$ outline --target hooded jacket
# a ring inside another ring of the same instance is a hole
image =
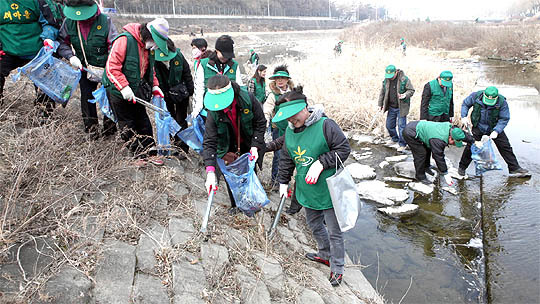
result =
[[[398,69],[396,72],[397,74],[397,79],[398,83],[397,94],[404,94],[407,96],[401,100],[399,97],[395,97],[398,101],[400,114],[399,112],[399,117],[404,117],[408,115],[410,107],[410,99],[413,95],[415,91],[413,86],[410,80],[403,71]],[[383,81],[379,97],[378,103],[379,107],[382,107],[384,112],[388,111],[389,105],[390,81]]]

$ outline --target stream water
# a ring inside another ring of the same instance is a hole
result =
[[[474,178],[457,183],[458,195],[453,195],[436,188],[432,195],[422,196],[412,193],[411,202],[420,206],[420,212],[410,218],[392,219],[377,212],[374,205],[367,203],[362,210],[355,228],[345,234],[346,250],[354,261],[366,266],[363,270],[364,275],[389,303],[540,303],[540,267],[540,131],[540,78],[538,71],[530,67],[503,62],[456,61],[452,64],[458,68],[463,66],[478,74],[477,89],[482,89],[489,85],[496,85],[502,95],[506,96],[510,105],[511,119],[505,130],[520,164],[532,172],[532,178],[523,179],[509,178],[507,168],[502,159],[504,170],[487,172],[482,179]],[[328,42],[329,36],[315,33],[291,35],[280,39],[279,34],[272,37],[272,43],[265,43],[253,48],[263,54],[262,58],[284,55],[301,58],[302,54],[291,50],[291,41],[301,45],[302,39],[324,39]],[[374,145],[353,145],[354,150],[370,148],[374,156],[362,162],[377,169],[377,179],[395,175],[390,165],[381,170],[377,165],[387,156],[397,155],[396,150]],[[447,154],[456,167],[462,150],[449,147]],[[238,47],[240,54],[247,54],[247,48]],[[247,58],[241,55],[239,59],[243,63]],[[472,164],[468,171],[471,175],[474,171]],[[259,36],[266,41],[272,36]],[[394,187],[403,188],[404,184],[395,184]],[[334,41],[338,36],[333,32],[331,36]]]

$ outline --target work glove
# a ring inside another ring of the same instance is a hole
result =
[[[208,196],[213,189],[214,193],[215,194],[218,188],[217,186],[217,182],[215,172],[211,171],[206,173],[208,174],[207,175],[205,185],[205,189],[208,190]]]
[[[310,167],[306,176],[305,180],[307,184],[316,184],[318,179],[320,175],[323,170],[323,166],[321,162],[317,159]]]
[[[0,62],[2,59],[2,55],[3,57],[6,53],[2,50],[0,50]]]
[[[49,49],[53,49],[54,47],[54,42],[50,39],[45,39],[43,42],[43,46]]]
[[[481,141],[475,141],[475,143],[473,143],[477,146],[475,147],[482,148],[483,146],[483,142]]]
[[[158,96],[162,98],[164,97],[164,95],[161,89],[157,86],[153,86],[152,91],[153,96]]]
[[[469,117],[467,115],[466,117],[462,117],[461,119],[462,123],[462,127],[466,129],[468,129],[472,128],[472,123]]]
[[[496,139],[498,135],[498,132],[494,131],[491,131],[493,132],[489,135],[490,139]]]
[[[288,197],[288,184],[280,184],[279,190],[280,198],[282,198],[284,196]]]
[[[453,117],[449,117],[449,122],[452,123],[453,123]]]
[[[79,58],[75,56],[72,56],[69,60],[70,64],[74,67],[79,70],[82,70],[83,67],[81,62]]]
[[[449,185],[447,186],[451,186],[455,183],[454,182],[451,176],[449,175],[451,174],[445,174],[444,176],[445,182]]]
[[[120,94],[121,93],[123,98],[128,101],[132,101],[134,105],[136,103],[135,98],[135,96],[132,90],[129,86],[127,86],[120,90]]]
[[[401,100],[406,98],[406,94],[404,93],[402,94],[398,94],[398,98]]]
[[[258,157],[259,157],[258,154],[258,148],[256,147],[251,147],[250,152],[249,150],[250,155],[249,160],[252,161],[257,161]]]

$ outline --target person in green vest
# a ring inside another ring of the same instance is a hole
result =
[[[141,166],[149,162],[155,165],[163,165],[164,163],[161,157],[157,156],[157,152],[154,148],[153,129],[145,108],[142,104],[136,102],[135,96],[149,102],[152,96],[164,97],[154,70],[155,60],[162,61],[168,61],[176,56],[176,49],[169,49],[167,44],[169,28],[168,22],[162,18],[158,18],[145,24],[131,23],[123,27],[125,31],[114,39],[105,67],[102,82],[107,91],[107,96],[121,132],[122,139],[127,142],[127,146],[137,159],[135,165]]]
[[[215,52],[211,53],[208,58],[201,59],[200,64],[196,71],[194,83],[195,88],[193,97],[194,101],[193,110],[191,115],[194,119],[200,113],[205,114],[203,101],[204,96],[207,90],[207,83],[210,78],[218,74],[227,76],[230,80],[235,82],[240,86],[244,86],[241,75],[238,62],[234,60],[235,56],[234,51],[234,42],[229,35],[222,35],[216,40],[215,47]]]
[[[270,81],[269,86],[271,92],[266,99],[266,101],[263,106],[264,115],[268,123],[268,127],[271,128],[272,138],[274,140],[284,135],[287,126],[287,122],[283,120],[277,123],[271,121],[277,110],[277,102],[282,95],[290,91],[294,88],[294,84],[290,76],[287,65],[283,64],[274,68],[273,75],[269,77]],[[277,182],[279,155],[282,151],[275,151],[272,162],[271,183],[271,187],[277,186]]]
[[[425,120],[439,122],[452,122],[454,114],[453,89],[453,74],[449,71],[443,71],[438,78],[427,83],[424,87],[421,100],[420,120]]]
[[[344,268],[344,247],[343,236],[336,218],[326,180],[336,172],[337,155],[344,163],[351,151],[348,140],[338,125],[332,120],[326,117],[322,108],[310,111],[307,104],[307,98],[302,92],[302,88],[298,87],[292,91],[283,95],[278,101],[278,110],[271,122],[287,121],[290,126],[286,128],[284,142],[280,159],[278,180],[280,185],[279,189],[280,197],[286,196],[288,192],[288,184],[296,168],[296,174],[295,178],[296,184],[295,189],[297,201],[304,207],[306,220],[318,245],[318,253],[306,253],[307,259],[330,266],[330,272],[329,281],[333,287],[342,284]]]
[[[198,68],[200,65],[200,61],[205,58],[209,57],[210,53],[207,49],[208,45],[207,41],[203,38],[196,38],[191,41],[191,43],[193,64],[194,71],[196,72]]]
[[[250,49],[249,54],[249,58],[248,62],[252,67],[254,70],[259,64],[259,55],[252,49]]]
[[[393,142],[399,143],[398,153],[404,151],[406,147],[406,143],[403,138],[402,133],[407,123],[407,117],[410,107],[410,100],[415,91],[410,80],[402,70],[398,69],[393,65],[388,65],[385,70],[385,76],[380,93],[378,103],[380,110],[384,112],[388,111],[386,122],[386,128]],[[398,132],[396,132],[396,122],[397,120]]]
[[[255,95],[258,101],[263,105],[266,100],[266,87],[265,80],[267,67],[264,65],[259,65],[256,70],[252,78],[248,83],[248,91]]]
[[[39,1],[44,1],[46,6],[48,6],[49,10],[44,11],[44,17],[48,22],[49,24],[58,29],[60,29],[65,17],[63,13],[64,3],[63,5],[64,0],[41,0]]]
[[[3,103],[5,79],[11,71],[23,66],[33,59],[43,46],[53,49],[53,41],[57,38],[58,31],[45,17],[45,15],[52,15],[50,9],[44,0],[2,0],[0,3],[0,104]],[[37,97],[34,101],[34,105],[36,106],[41,117],[41,124],[46,122],[53,111],[55,104],[53,100],[36,88]]]
[[[169,61],[157,61],[155,64],[156,75],[158,79],[160,87],[165,95],[165,100],[167,108],[171,115],[180,126],[182,130],[188,127],[186,119],[189,103],[189,97],[193,95],[194,90],[194,86],[192,77],[190,67],[180,49],[176,47],[170,37],[167,41],[169,49],[176,49],[176,56]],[[187,153],[190,147],[175,136],[173,143]],[[186,159],[186,156],[175,151],[173,155],[180,159]]]
[[[472,128],[472,133],[476,141],[480,141],[483,136],[488,136],[492,139],[501,155],[507,164],[510,175],[516,177],[527,177],[531,176],[528,170],[522,168],[519,164],[504,130],[510,119],[510,113],[508,104],[505,97],[499,93],[497,87],[491,86],[483,90],[471,93],[463,102],[461,108],[461,120],[466,128]],[[458,172],[461,176],[465,176],[467,168],[472,161],[470,149],[465,149],[459,163]],[[471,108],[472,108],[470,119],[468,115]]]
[[[205,186],[208,191],[217,190],[216,166],[218,158],[222,158],[227,165],[243,154],[249,152],[255,161],[263,159],[258,159],[259,151],[264,151],[265,146],[264,135],[266,124],[261,105],[252,94],[247,91],[245,87],[241,87],[235,82],[223,75],[216,75],[208,80],[208,90],[204,98],[204,106],[209,110],[206,120],[202,154],[207,174]],[[239,211],[229,186],[227,183],[227,188],[231,203],[230,215]]]
[[[93,98],[92,92],[97,89],[98,83],[96,78],[81,69],[95,67],[104,69],[113,40],[118,34],[116,28],[109,17],[101,12],[96,3],[92,0],[67,0],[64,9],[64,13],[66,17],[60,29],[58,39],[60,43],[57,53],[62,57],[68,59],[74,67],[81,70],[80,89],[81,96],[80,101],[80,105],[83,121],[84,131],[90,134],[90,139],[96,139],[101,135],[108,136],[113,135],[116,131],[116,124],[103,114],[103,129],[100,135],[99,128],[98,115],[95,103],[89,103],[88,100]]]
[[[461,129],[448,122],[434,122],[422,120],[408,123],[403,132],[403,136],[408,145],[413,155],[415,170],[415,176],[416,180],[425,184],[430,184],[426,177],[426,173],[433,176],[435,174],[430,168],[430,159],[432,155],[436,163],[438,169],[443,176],[445,181],[449,186],[453,185],[453,179],[448,173],[448,169],[446,164],[444,151],[447,146],[454,145],[457,147],[462,147],[464,141],[470,144],[474,143],[472,136],[466,133]]]

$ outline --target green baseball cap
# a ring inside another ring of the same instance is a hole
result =
[[[204,106],[210,111],[219,111],[224,109],[231,105],[234,99],[234,90],[231,85],[231,82],[224,87],[220,89],[211,90],[213,89],[208,89],[204,97]]]
[[[95,3],[91,5],[79,6],[64,6],[63,11],[63,12],[66,17],[66,18],[71,19],[77,21],[87,20],[95,15],[98,9],[97,3],[96,5]]]
[[[272,118],[272,122],[276,123],[287,119],[293,116],[298,113],[303,109],[306,108],[307,104],[305,100],[303,99],[296,99],[298,100],[294,100],[281,104],[276,111],[276,113],[273,119]]]
[[[452,139],[455,141],[455,146],[458,147],[462,147],[463,145],[463,141],[465,138],[465,133],[459,128],[456,127],[452,129],[451,134]]]
[[[498,90],[496,87],[492,86],[489,87],[488,87],[484,90],[483,99],[483,103],[489,106],[492,106],[496,104],[498,99]]]
[[[394,77],[395,76],[396,68],[394,65],[388,65],[385,69],[385,78],[389,79]]]
[[[152,54],[150,55],[154,55],[154,59],[157,61],[168,61],[175,57],[177,54],[177,50],[173,51],[169,51],[168,54],[163,53],[160,48],[157,49],[151,52]]]
[[[285,71],[278,71],[278,72],[268,78],[271,80],[275,78],[280,77],[291,78],[287,72]]]
[[[163,18],[157,18],[146,24],[147,28],[150,32],[153,40],[161,51],[166,55],[170,54],[167,46],[169,27],[168,21]]]
[[[443,71],[442,73],[441,71],[440,77],[442,85],[446,87],[452,87],[453,74],[449,71]]]

